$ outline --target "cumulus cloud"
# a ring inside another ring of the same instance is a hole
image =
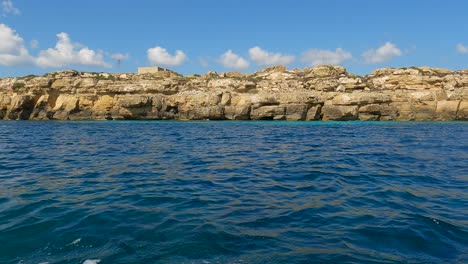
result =
[[[166,49],[158,46],[156,46],[156,47],[148,49],[147,52],[149,62],[153,65],[175,66],[178,66],[183,64],[188,58],[184,52],[180,50],[176,50],[176,51],[175,55],[171,55]]]
[[[302,61],[307,63],[313,66],[315,66],[323,64],[338,65],[347,60],[352,59],[352,54],[338,47],[335,51],[329,50],[321,50],[313,49],[309,50],[302,54]]]
[[[37,59],[37,65],[44,68],[57,68],[72,65],[101,66],[99,67],[111,67],[111,65],[104,60],[103,51],[95,51],[76,43],[73,43],[67,33],[62,32],[62,33],[57,34],[58,40],[55,47],[40,52],[39,56]]]
[[[17,50],[19,46],[23,46],[23,39],[12,29],[6,25],[4,24],[0,24],[0,53],[13,53]]]
[[[111,65],[104,60],[104,52],[99,50],[92,50],[77,43],[73,43],[67,33],[61,33],[57,35],[58,41],[55,47],[44,50],[39,53],[38,57],[34,57],[30,55],[28,50],[25,45],[23,39],[15,30],[4,24],[0,24],[0,65],[6,66],[29,65],[33,65],[45,68],[58,68],[73,65],[79,65],[105,67],[111,67]],[[119,57],[123,59],[128,58],[128,54],[118,54],[110,54],[107,56],[114,58]],[[28,44],[33,49],[38,47],[39,43],[37,40],[33,40]]]
[[[32,56],[30,56],[28,51],[24,45],[24,39],[12,29],[4,24],[0,24],[0,65],[8,66],[23,65],[33,64],[34,60]]]
[[[10,14],[15,15],[19,15],[20,13],[19,9],[16,8],[11,0],[5,0],[1,2],[2,16],[6,16]]]
[[[376,64],[388,61],[394,58],[402,55],[402,54],[401,50],[397,48],[394,44],[390,42],[386,42],[384,45],[376,49],[372,49],[365,52],[362,55],[366,64]]]
[[[243,58],[236,54],[231,51],[233,50],[228,50],[228,51],[221,55],[219,59],[219,60],[224,67],[239,70],[244,70],[248,68],[249,66],[249,62]]]
[[[461,44],[457,44],[456,49],[458,53],[463,54],[468,54],[468,46],[464,46],[464,45],[460,43]]]
[[[259,65],[286,65],[294,61],[295,57],[296,56],[288,55],[284,55],[280,53],[271,53],[260,48],[260,47],[257,46],[250,49],[249,50],[249,55],[251,59],[252,60]]]

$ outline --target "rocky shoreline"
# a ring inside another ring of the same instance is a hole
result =
[[[360,120],[438,121],[468,120],[468,70],[454,71],[434,68],[416,67],[395,69],[389,68],[380,69],[367,76],[358,76],[347,72],[342,66],[319,66],[311,68],[288,70],[282,66],[275,66],[248,75],[235,72],[219,74],[215,72],[209,72],[203,76],[193,75],[184,77],[174,72],[166,71],[141,75],[130,73],[119,74],[66,71],[51,73],[41,76],[27,76],[19,78],[0,78],[0,119],[11,120],[209,120]]]

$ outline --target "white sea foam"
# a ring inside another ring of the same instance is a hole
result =
[[[102,261],[99,259],[93,259],[91,260],[87,260],[82,263],[85,264],[97,264]]]
[[[81,238],[79,238],[75,240],[66,246],[68,246],[75,245],[79,243],[81,240]]]

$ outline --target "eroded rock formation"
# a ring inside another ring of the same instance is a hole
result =
[[[0,78],[0,119],[19,120],[120,120],[125,119],[148,120],[174,119],[181,120],[387,120],[468,120],[468,70],[456,71],[423,67],[419,68],[381,69],[363,77],[348,73],[344,68],[336,66],[319,66],[312,68],[289,70],[282,66],[276,66],[248,75],[237,73],[220,73],[210,72],[202,76],[189,76],[183,77],[170,71],[143,75],[132,74],[86,73],[74,71],[65,71],[47,74],[43,76],[28,76],[20,78]]]

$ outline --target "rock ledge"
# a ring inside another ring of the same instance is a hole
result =
[[[194,75],[184,77],[172,71],[139,75],[131,73],[120,74],[65,71],[50,73],[43,76],[27,76],[19,78],[0,78],[0,119],[11,120],[210,120],[410,120],[422,121],[437,120],[443,121],[456,120],[468,120],[468,70],[456,71],[435,68],[421,67],[401,68],[397,69],[389,68],[379,69],[366,76],[358,76],[347,72],[343,67],[323,65],[311,68],[288,70],[283,66],[270,67],[249,75],[234,72],[221,74],[210,72],[202,76]]]

